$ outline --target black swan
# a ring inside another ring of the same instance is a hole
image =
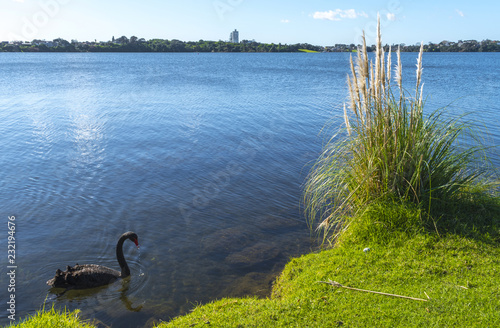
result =
[[[54,278],[47,281],[47,284],[56,288],[69,288],[80,289],[97,287],[109,284],[117,280],[117,279],[126,277],[130,275],[130,270],[125,260],[123,253],[123,244],[126,239],[129,239],[134,242],[137,247],[139,247],[137,234],[133,232],[125,232],[119,239],[116,248],[116,256],[121,269],[121,272],[100,265],[90,264],[81,265],[77,264],[73,267],[67,266],[66,271],[57,270]]]

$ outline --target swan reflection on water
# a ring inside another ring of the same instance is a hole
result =
[[[94,296],[103,292],[109,289],[111,287],[108,285],[98,287],[94,288],[82,289],[74,289],[68,288],[64,289],[56,287],[52,287],[50,290],[51,293],[55,294],[57,300],[62,301],[66,300],[70,301],[86,299],[89,297]],[[120,295],[119,298],[122,302],[126,309],[131,312],[139,312],[143,309],[143,304],[135,307],[133,306],[133,302],[129,299],[128,294],[130,287],[131,280],[130,276],[121,279],[121,287],[119,290]]]

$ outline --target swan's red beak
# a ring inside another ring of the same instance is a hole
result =
[[[135,244],[138,249],[139,247],[138,239],[134,239],[133,241]]]

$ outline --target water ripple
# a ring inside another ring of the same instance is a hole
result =
[[[48,294],[47,302],[72,309],[81,307],[83,318],[96,318],[105,324],[119,327],[128,325],[145,326],[152,318],[165,320],[190,310],[194,302],[207,302],[217,297],[240,296],[250,293],[266,296],[270,282],[289,258],[309,251],[311,243],[300,208],[302,186],[311,164],[317,157],[328,134],[342,124],[342,105],[347,94],[345,77],[349,70],[347,53],[310,56],[298,54],[58,54],[1,54],[0,90],[2,150],[0,154],[0,214],[16,215],[20,245],[19,316],[38,310]],[[484,124],[489,144],[499,144],[498,67],[500,56],[493,54],[474,59],[482,54],[424,56],[424,91],[430,91],[426,111],[451,104],[449,114],[456,115],[471,111],[470,120]],[[132,271],[131,278],[91,292],[75,291],[58,296],[50,293],[45,283],[60,268],[77,263],[95,263],[117,269],[115,248],[118,237],[129,229],[138,233],[141,246],[140,252],[128,241],[123,249]],[[413,73],[415,55],[403,54],[403,64]],[[414,76],[404,77],[411,91]],[[498,152],[492,152],[493,163],[500,163]],[[7,322],[4,313],[0,318],[0,325]],[[259,250],[266,250],[266,256],[258,257]],[[241,261],[245,257],[254,259],[249,262]]]

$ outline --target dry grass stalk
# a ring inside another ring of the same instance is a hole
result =
[[[322,281],[318,281],[318,283],[322,283],[331,285],[335,287],[343,288],[351,290],[359,291],[364,292],[381,295],[395,297],[413,300],[427,302],[428,300],[417,298],[405,296],[394,294],[380,292],[367,290],[356,288],[345,286],[337,282],[330,280],[328,282]]]

